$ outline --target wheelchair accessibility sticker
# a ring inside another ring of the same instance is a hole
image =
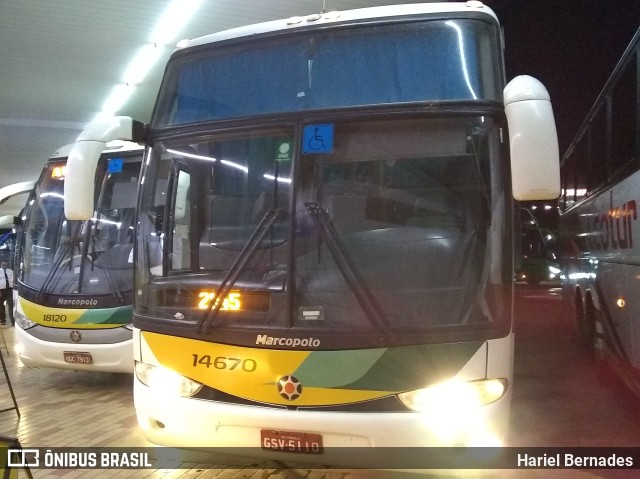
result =
[[[109,159],[107,167],[107,173],[119,173],[123,171],[123,158],[111,158],[113,159]]]
[[[333,152],[334,126],[333,124],[313,124],[304,126],[303,137],[303,153],[308,154],[317,154],[321,153],[325,154]]]

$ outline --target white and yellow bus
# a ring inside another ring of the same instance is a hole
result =
[[[95,196],[82,200],[95,209],[86,221],[67,221],[64,215],[64,188],[67,160],[71,145],[60,148],[47,161],[28,202],[22,220],[22,231],[16,253],[17,298],[15,315],[16,323],[16,352],[25,366],[127,373],[133,373],[132,321],[134,218],[143,148],[135,143],[116,141],[106,145],[94,174],[88,180],[95,188]]]
[[[344,446],[500,445],[506,439],[513,374],[513,263],[515,216],[519,211],[514,201],[553,198],[559,194],[559,167],[555,126],[548,92],[538,81],[525,75],[505,83],[501,27],[494,13],[479,2],[396,5],[297,17],[234,29],[193,40],[174,52],[168,63],[151,122],[146,126],[122,116],[91,127],[76,144],[67,176],[83,185],[104,142],[118,137],[147,143],[138,209],[134,309],[135,359],[134,397],[138,420],[147,438],[157,444],[184,447],[253,447],[266,454],[299,453],[295,458],[330,463],[327,451]],[[80,219],[89,214],[84,197],[67,182],[67,217]]]

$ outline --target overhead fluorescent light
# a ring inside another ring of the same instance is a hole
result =
[[[114,87],[102,106],[102,110],[93,121],[101,117],[114,115],[120,110],[133,94],[135,86],[143,81],[149,72],[166,51],[166,46],[174,42],[184,27],[196,12],[203,0],[173,0],[165,10],[153,29],[148,44],[143,45],[136,53],[128,65],[123,76],[122,82]]]
[[[165,51],[165,48],[160,47],[155,44],[148,44],[139,49],[133,59],[128,66],[123,76],[123,83],[129,86],[134,86],[142,82],[145,78],[147,74],[160,58]]]
[[[133,85],[129,85],[124,83],[115,86],[103,104],[101,111],[93,121],[95,121],[101,117],[114,115],[119,110],[120,110],[133,93]]]
[[[169,5],[156,25],[153,30],[149,41],[158,45],[169,45],[176,40],[177,36],[183,28],[200,6],[203,0],[173,0]]]

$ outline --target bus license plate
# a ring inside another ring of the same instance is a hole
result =
[[[80,364],[92,364],[92,358],[91,353],[87,352],[63,351],[64,359],[65,363]]]
[[[323,450],[322,436],[318,434],[262,429],[261,432],[261,445],[262,449],[280,452],[310,454],[321,454]]]

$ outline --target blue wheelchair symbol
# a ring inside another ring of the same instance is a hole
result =
[[[113,158],[108,161],[107,169],[107,173],[118,173],[122,172],[123,168],[123,158]]]
[[[328,153],[333,152],[334,124],[313,124],[311,125],[305,125],[303,133],[303,153],[309,154]]]

